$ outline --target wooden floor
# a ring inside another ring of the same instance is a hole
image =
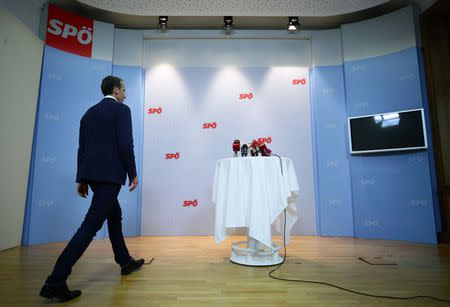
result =
[[[70,288],[83,290],[82,296],[63,305],[84,306],[283,306],[450,306],[430,299],[400,300],[372,298],[345,292],[328,286],[272,280],[267,275],[271,268],[246,267],[230,263],[228,259],[231,243],[244,237],[233,237],[216,246],[213,237],[139,237],[126,239],[129,249],[134,257],[155,258],[153,263],[126,277],[121,277],[119,268],[114,262],[109,240],[94,241],[74,268],[68,282]],[[370,240],[346,238],[310,237],[293,237],[288,249],[287,262],[274,274],[287,278],[323,281],[360,291],[379,295],[402,296],[427,295],[450,299],[450,245],[437,246],[393,241]],[[57,243],[28,247],[19,247],[0,252],[0,306],[38,306],[51,304],[61,305],[38,296],[40,288],[65,244]],[[357,258],[377,256],[395,262],[397,265],[370,265]]]

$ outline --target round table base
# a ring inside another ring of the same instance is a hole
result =
[[[232,250],[230,258],[231,262],[238,264],[250,266],[271,266],[280,264],[284,260],[278,253],[280,246],[275,244],[270,248],[265,246],[265,245],[249,236],[248,236],[246,241],[234,242],[232,245]],[[241,245],[246,245],[246,247],[242,247]]]

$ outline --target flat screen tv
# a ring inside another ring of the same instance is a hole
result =
[[[414,109],[385,113],[368,115],[348,118],[348,123],[350,146],[350,152],[353,154],[380,152],[390,151],[415,150],[427,148],[427,143],[423,109]]]

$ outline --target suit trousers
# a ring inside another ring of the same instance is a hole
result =
[[[129,263],[132,259],[126,246],[122,231],[122,212],[117,198],[122,185],[109,183],[90,182],[89,186],[93,192],[92,201],[89,209],[81,225],[61,254],[55,264],[53,271],[46,281],[47,284],[57,284],[64,283],[70,274],[73,266],[82,255],[89,245],[96,234],[102,227],[105,220],[107,220],[109,238],[113,249],[115,262],[122,267]]]

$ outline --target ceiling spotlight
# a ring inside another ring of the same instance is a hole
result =
[[[159,26],[160,30],[164,31],[167,30],[168,18],[168,16],[159,16]]]
[[[292,32],[297,30],[297,28],[298,30],[300,26],[299,24],[298,17],[289,17],[289,22],[288,31],[292,31]]]
[[[233,21],[233,17],[231,16],[224,16],[224,29],[226,34],[232,33],[231,32],[234,28]]]

